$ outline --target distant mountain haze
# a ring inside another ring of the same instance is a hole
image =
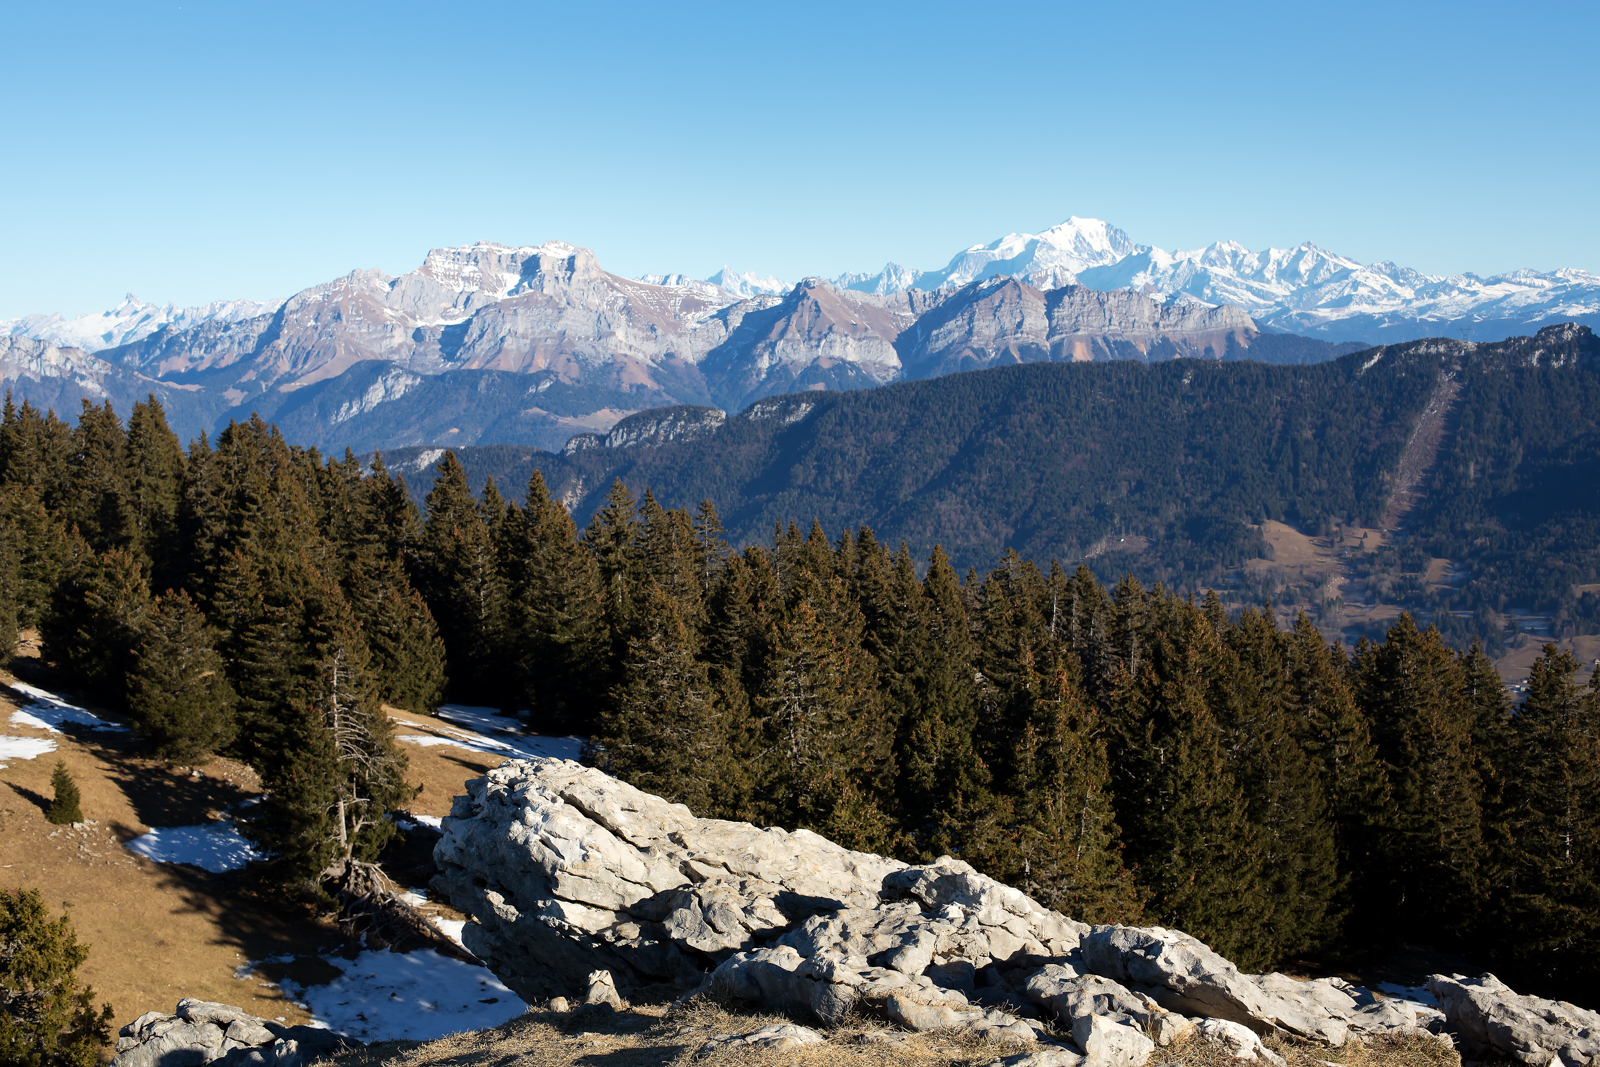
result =
[[[1011,363],[1191,357],[1285,363],[1318,362],[1376,342],[1443,334],[1486,340],[1560,321],[1600,323],[1600,280],[1581,271],[1431,278],[1388,264],[1365,266],[1308,245],[1253,253],[1232,242],[1179,254],[1144,246],[1102,221],[1074,218],[1039,234],[1016,234],[960,252],[938,272],[900,268],[790,283],[725,267],[705,281],[672,274],[631,279],[608,273],[589,250],[560,242],[517,248],[489,243],[432,250],[418,269],[396,277],[362,269],[277,302],[226,301],[187,310],[129,299],[112,312],[73,319],[39,315],[0,323],[0,378],[18,397],[71,411],[83,397],[125,411],[135,397],[156,392],[185,436],[255,413],[280,421],[292,438],[327,449],[508,443],[559,451],[575,434],[604,432],[631,411],[685,404],[739,411],[762,397],[816,389],[851,390]]]

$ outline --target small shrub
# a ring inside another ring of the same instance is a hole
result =
[[[52,923],[39,890],[0,890],[0,1063],[40,1067],[96,1067],[102,1050],[109,1042],[113,1010],[108,1004],[96,1012],[91,988],[78,989],[76,972],[88,956],[88,946],[80,945],[67,915]]]
[[[83,822],[84,818],[80,805],[81,798],[79,790],[63,763],[58,761],[52,777],[52,785],[55,795],[54,800],[46,812],[46,819],[53,824],[69,824]]]

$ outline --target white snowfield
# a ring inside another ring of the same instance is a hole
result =
[[[445,956],[431,948],[404,953],[365,950],[352,961],[329,955],[321,958],[344,973],[326,984],[302,988],[286,980],[279,985],[313,1015],[314,1024],[368,1042],[383,1040],[431,1040],[453,1033],[495,1027],[521,1014],[527,1006],[485,968]]]

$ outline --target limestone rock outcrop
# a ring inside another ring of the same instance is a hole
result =
[[[1428,985],[1467,1053],[1478,1057],[1509,1058],[1532,1067],[1587,1067],[1600,1063],[1600,1014],[1568,1003],[1518,994],[1492,975],[1473,977],[1433,975]]]
[[[299,1067],[345,1047],[362,1044],[324,1029],[305,1026],[288,1026],[251,1015],[231,1005],[186,998],[178,1002],[174,1015],[149,1011],[121,1029],[112,1067],[196,1067],[203,1064],[216,1064],[220,1067]]]
[[[1037,1061],[1085,1067],[1136,1067],[1195,1028],[1194,1018],[1221,1021],[1205,1036],[1270,1061],[1258,1038],[1272,1034],[1339,1046],[1353,1034],[1413,1029],[1417,1019],[1409,1011],[1336,980],[1301,982],[1279,975],[1247,975],[1192,936],[1160,928],[1088,927],[948,857],[920,867],[849,850],[814,834],[696,818],[688,811],[579,764],[552,758],[510,762],[469,783],[441,828],[435,885],[476,920],[463,931],[464,944],[526,1001],[575,996],[588,985],[590,1000],[704,992],[834,1024],[853,1011],[867,1012],[911,1030],[959,1029],[994,1040],[1036,1044]]]

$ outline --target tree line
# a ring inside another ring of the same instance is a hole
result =
[[[0,426],[0,606],[10,626],[39,626],[46,656],[106,703],[123,702],[157,758],[188,762],[226,751],[261,771],[268,797],[243,825],[287,877],[340,885],[377,855],[410,795],[383,705],[429,712],[442,697],[526,712],[541,732],[584,735],[587,761],[700,814],[812,829],[851,847],[923,862],[948,853],[1084,921],[1156,923],[1191,931],[1250,971],[1297,959],[1333,959],[1414,940],[1457,949],[1568,1000],[1593,995],[1600,931],[1600,689],[1578,686],[1572,657],[1547,648],[1516,707],[1481,648],[1460,652],[1403,615],[1382,641],[1331,645],[1305,616],[1284,632],[1267,606],[1230,615],[1214,594],[1199,599],[1006,554],[985,572],[958,573],[937,547],[922,561],[863,528],[776,527],[768,544],[731,546],[710,500],[691,513],[632,496],[619,480],[583,531],[535,471],[518,501],[489,484],[475,495],[456,456],[447,453],[421,510],[385,466],[293,447],[257,418],[180,448],[153,399],[121,425],[109,408],[86,405],[76,427],[9,403]]]

